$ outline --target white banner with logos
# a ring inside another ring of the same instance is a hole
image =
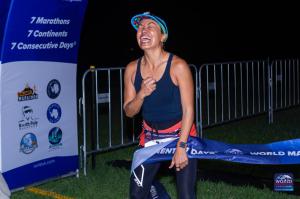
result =
[[[2,161],[1,168],[2,172],[17,168],[23,165],[55,156],[73,156],[78,154],[77,133],[77,123],[76,100],[76,68],[75,64],[36,61],[34,62],[27,61],[25,62],[18,62],[3,64],[2,67],[3,74],[1,78],[4,83],[1,89],[3,98],[2,101],[2,132],[10,132],[1,134],[2,140],[6,140],[2,144],[1,149],[6,152],[2,154],[2,159],[7,161]]]
[[[88,0],[25,0],[2,0],[0,4],[1,17],[0,22],[0,170],[10,189],[16,189],[45,180],[76,173],[79,168],[77,127],[76,82],[76,74],[77,60],[81,29]]]

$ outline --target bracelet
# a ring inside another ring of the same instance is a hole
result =
[[[178,141],[178,146],[181,148],[186,148],[187,147],[187,143],[182,141],[180,141],[179,143]]]

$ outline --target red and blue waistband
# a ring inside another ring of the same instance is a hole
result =
[[[181,132],[181,128],[182,124],[181,121],[166,129],[158,130],[151,127],[144,121],[143,122],[143,126],[142,131],[140,135],[140,143],[139,141],[140,146],[144,146],[148,141],[158,139],[162,139],[175,137],[179,137]],[[193,124],[189,133],[190,136],[197,136],[197,132],[195,124]]]

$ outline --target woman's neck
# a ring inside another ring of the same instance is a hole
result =
[[[150,51],[145,51],[143,59],[145,65],[153,69],[157,68],[158,67],[164,62],[167,52],[162,49],[158,49],[160,50]]]

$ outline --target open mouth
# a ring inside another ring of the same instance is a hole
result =
[[[146,43],[151,41],[151,37],[147,36],[141,36],[140,39],[141,43]]]

